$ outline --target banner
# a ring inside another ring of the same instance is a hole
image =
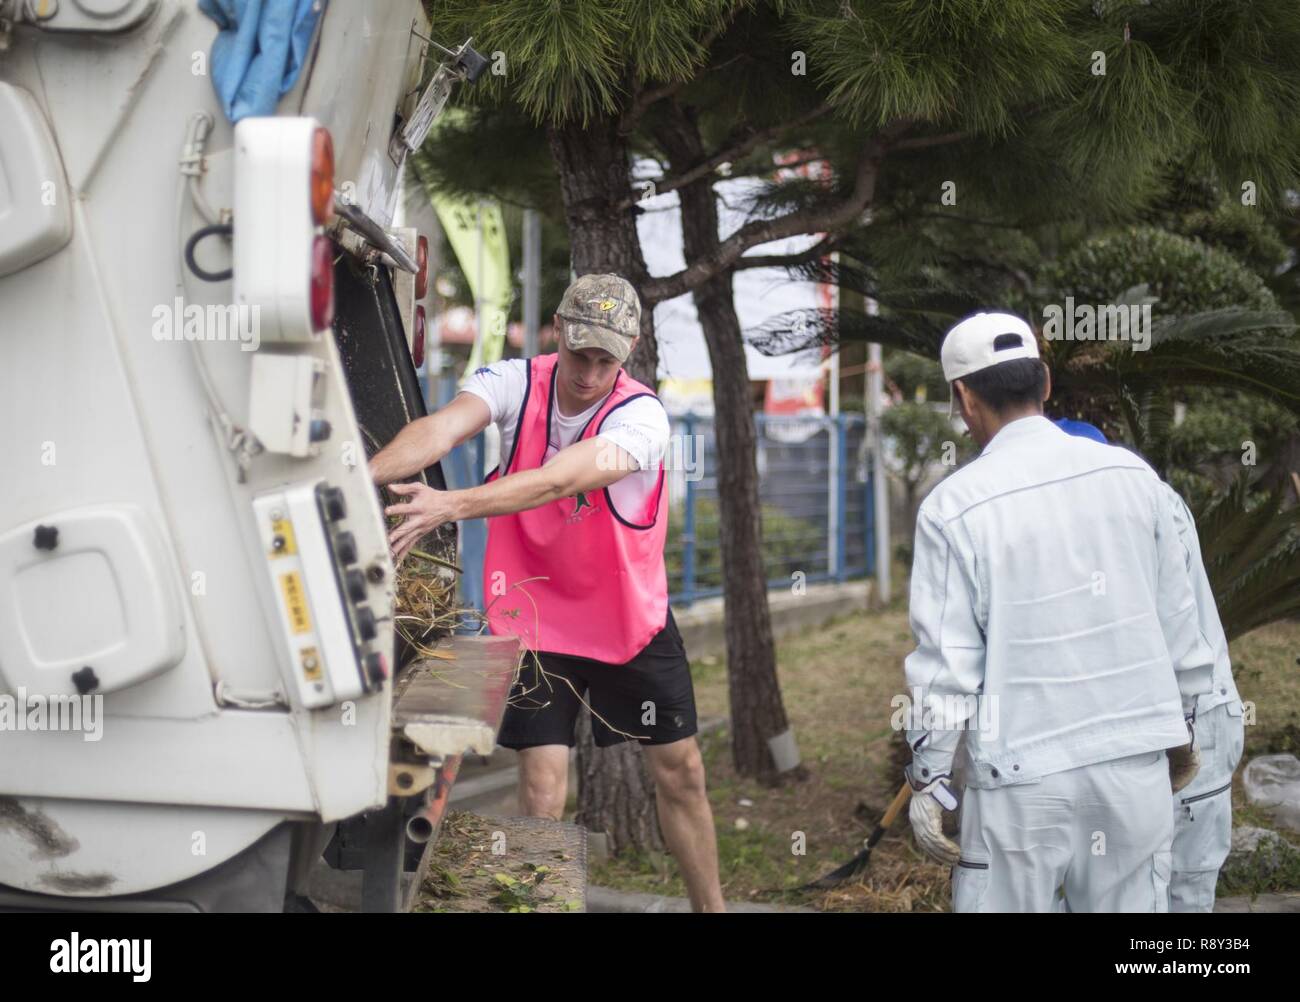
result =
[[[502,356],[512,292],[508,245],[502,212],[499,203],[491,200],[466,200],[434,194],[431,200],[450,245],[467,280],[476,305],[477,335],[463,378],[473,373],[477,368],[498,361]]]

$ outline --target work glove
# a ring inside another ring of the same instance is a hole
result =
[[[1186,718],[1190,742],[1185,746],[1167,750],[1172,793],[1177,793],[1191,783],[1200,768],[1200,753],[1196,743],[1193,715]]]
[[[905,775],[914,792],[909,805],[909,819],[916,842],[927,855],[948,866],[956,863],[960,855],[959,846],[944,834],[942,824],[944,811],[956,810],[957,800],[948,784],[949,775],[945,774],[923,785],[918,785],[909,766],[905,771]]]

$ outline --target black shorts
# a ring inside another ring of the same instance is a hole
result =
[[[671,743],[697,734],[697,717],[690,669],[682,639],[670,610],[664,627],[628,664],[613,665],[578,657],[542,652],[527,652],[504,716],[497,744],[514,750],[544,745],[575,745],[575,723],[584,700],[591,707],[593,734],[597,747],[608,747],[630,739],[651,745]]]

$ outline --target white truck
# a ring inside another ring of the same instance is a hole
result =
[[[365,908],[385,910],[410,900],[402,859],[433,836],[461,752],[491,750],[513,646],[488,639],[461,640],[456,687],[403,671],[394,633],[394,568],[366,457],[425,408],[415,371],[423,350],[424,244],[394,222],[403,167],[456,80],[473,80],[483,64],[467,43],[454,51],[433,44],[418,0],[337,0],[323,5],[301,73],[270,115],[227,122],[208,72],[217,25],[191,0],[0,0],[0,528],[0,908],[268,910],[306,906],[311,871],[325,860],[361,872]]]

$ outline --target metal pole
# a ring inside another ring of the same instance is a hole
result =
[[[862,450],[859,469],[861,478],[861,501],[863,508],[863,560],[866,577],[875,577],[874,510],[874,481],[869,465],[869,448],[870,442],[865,413],[863,419],[863,429]],[[864,407],[866,396],[864,388]]]
[[[696,588],[695,549],[696,517],[695,505],[696,499],[695,478],[688,474],[686,480],[683,530],[682,534],[683,604],[689,606],[694,600]],[[684,417],[685,434],[683,448],[688,446],[694,450],[695,436],[694,437],[695,415],[689,412]],[[701,458],[692,452],[690,465],[697,468]]]
[[[842,511],[839,487],[841,471],[839,460],[840,456],[840,429],[837,415],[833,414],[825,419],[828,433],[827,519],[827,573],[833,578],[838,578],[840,569],[840,556],[837,544]]]
[[[829,414],[833,417],[840,415],[840,358],[838,350],[833,350],[828,362],[829,388]]]
[[[533,357],[539,353],[540,298],[540,271],[541,237],[540,219],[536,210],[526,209],[523,215],[523,301],[522,306],[524,329],[524,357]]]
[[[828,527],[828,573],[837,580],[843,580],[843,552],[840,546],[841,529],[844,518],[842,482],[844,471],[842,462],[844,429],[840,421],[840,357],[836,346],[831,346],[828,362],[829,400]],[[832,308],[838,313],[838,286],[831,288]],[[839,258],[836,253],[830,257],[833,262]]]
[[[834,418],[835,444],[835,460],[837,471],[834,494],[836,511],[835,532],[835,579],[843,583],[847,578],[847,417],[842,414],[837,414]]]
[[[479,346],[479,364],[483,364],[483,358],[486,352],[485,301],[483,296],[485,267],[485,246],[483,226],[482,199],[476,201],[477,251],[477,274],[475,290],[476,333]]]
[[[872,448],[872,467],[876,575],[881,603],[889,603],[892,594],[891,579],[888,489],[884,461],[881,422],[883,389],[882,352],[880,344],[872,343],[869,347],[868,374],[868,417]],[[867,313],[874,314],[877,308],[874,300],[866,299]]]

